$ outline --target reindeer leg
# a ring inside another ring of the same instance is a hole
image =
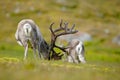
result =
[[[73,49],[72,48],[71,53],[70,55],[73,61],[73,62],[78,64],[78,59],[77,61],[75,49]]]
[[[67,57],[67,61],[71,63],[73,63],[73,60],[71,56],[69,54]]]
[[[33,47],[34,56],[34,60],[35,58],[37,61],[37,56],[35,47]]]
[[[78,63],[77,58],[76,60],[76,55],[74,54],[76,54],[74,49],[70,48],[68,49],[67,50],[68,54],[69,53],[67,57],[67,61],[73,63]]]
[[[83,63],[87,63],[86,62],[83,55],[79,54],[81,55],[78,55],[79,60]]]
[[[86,63],[86,61],[84,57],[84,47],[83,45],[80,49],[79,47],[78,54],[77,53],[79,61],[83,62],[81,63]]]
[[[34,59],[37,60],[37,56],[36,49],[36,44],[34,40],[33,42],[31,40],[32,44],[31,44],[33,48],[33,54],[34,52],[33,56],[34,54]]]
[[[24,58],[24,60],[26,60],[28,49],[28,43],[25,47]]]
[[[72,56],[71,54],[71,57],[73,61],[73,63],[77,63],[78,65],[78,59],[77,61],[76,56]]]
[[[40,60],[41,58],[41,54],[40,51],[41,53],[40,48],[40,42],[38,45],[38,52]]]

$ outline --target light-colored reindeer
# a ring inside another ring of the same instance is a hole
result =
[[[34,51],[34,55],[35,59],[37,54],[36,53],[36,49],[38,52],[40,57],[41,57],[41,53],[44,59],[48,59],[49,57],[49,52],[48,54],[49,47],[45,40],[44,40],[40,31],[38,27],[33,20],[29,19],[24,19],[20,21],[17,28],[15,35],[15,37],[19,45],[23,46],[25,49],[24,56],[24,60],[25,60],[27,56],[28,49],[30,46],[33,50]]]
[[[44,59],[50,59],[50,53],[52,53],[52,57],[55,59],[56,59],[55,57],[59,58],[60,60],[62,56],[57,54],[58,53],[53,50],[54,46],[55,47],[60,49],[65,52],[68,52],[67,58],[68,56],[68,62],[72,62],[77,63],[81,62],[84,63],[86,62],[84,56],[84,47],[82,42],[78,40],[74,39],[71,41],[69,43],[67,50],[65,49],[67,48],[61,47],[60,47],[55,44],[57,37],[62,36],[60,35],[72,34],[78,31],[74,30],[73,30],[75,26],[76,25],[71,26],[73,27],[69,29],[67,26],[68,23],[64,23],[65,27],[62,27],[62,22],[61,20],[60,26],[61,27],[54,30],[52,30],[52,28],[53,22],[50,26],[50,30],[52,34],[51,41],[51,45],[49,46],[46,42],[42,36],[42,35],[38,27],[33,20],[29,19],[24,19],[20,21],[17,28],[15,35],[15,37],[19,45],[23,46],[25,49],[24,56],[24,60],[26,60],[28,49],[28,48],[32,48],[34,52],[34,56],[36,59],[36,50],[38,51],[40,58],[41,56],[42,55]],[[56,34],[54,33],[59,32],[59,34]],[[64,32],[61,32],[62,31]]]
[[[84,55],[85,51],[84,46],[81,40],[80,42],[78,39],[73,39],[73,40],[69,42],[69,43],[67,51],[68,53],[67,58],[68,62],[77,63],[81,62],[82,63],[86,63],[86,61]]]

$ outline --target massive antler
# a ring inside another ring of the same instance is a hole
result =
[[[73,24],[71,28],[68,28],[68,23],[63,23],[63,21],[61,20],[59,28],[58,28],[54,30],[52,29],[54,24],[54,23],[51,24],[49,30],[50,28],[51,34],[51,42],[49,52],[50,55],[52,52],[51,59],[53,58],[54,59],[62,59],[60,58],[64,55],[62,54],[63,55],[59,55],[60,53],[55,52],[54,48],[57,48],[63,51],[64,52],[66,52],[67,47],[61,47],[56,45],[55,43],[58,37],[63,35],[72,34],[76,33],[77,31],[78,30],[74,30],[75,24]]]

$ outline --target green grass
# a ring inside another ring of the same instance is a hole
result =
[[[52,61],[40,60],[36,61],[34,58],[31,50],[29,50],[28,56],[26,61],[23,61],[24,50],[23,47],[17,46],[13,46],[12,48],[10,44],[6,46],[7,45],[3,44],[0,47],[0,71],[3,73],[0,73],[0,80],[27,80],[25,79],[34,80],[32,79],[37,80],[42,79],[47,80],[51,80],[55,79],[60,80],[81,80],[79,79],[86,80],[114,80],[112,79],[118,80],[120,79],[119,75],[120,71],[120,56],[119,54],[111,53],[107,53],[111,51],[111,49],[102,48],[100,46],[96,47],[92,46],[95,44],[91,43],[88,43],[91,44],[91,48],[89,44],[85,45],[86,50],[86,54],[85,54],[87,62],[86,64],[75,64],[66,62],[62,60],[58,61]],[[97,49],[99,49],[100,47],[100,50]],[[101,51],[102,50],[104,51]],[[114,50],[113,51],[114,53]]]
[[[79,64],[72,64],[64,62],[58,61],[42,61],[36,62],[34,61],[22,62],[18,60],[12,59],[3,59],[1,63],[1,58],[0,60],[0,70],[2,73],[0,75],[0,79],[3,80],[27,80],[25,79],[34,80],[32,79],[37,80],[42,79],[47,80],[51,80],[55,79],[60,80],[74,80],[72,79],[78,80],[82,79],[83,80],[114,80],[112,79],[118,80],[120,79],[119,74],[120,70],[119,66],[120,66],[119,64],[100,63],[95,63]]]
[[[66,0],[33,0],[30,1],[26,0],[12,0],[14,1],[6,0],[1,0],[0,3],[0,57],[0,80],[41,80],[94,80],[120,80],[119,73],[120,75],[120,50],[118,45],[112,43],[112,41],[113,37],[119,34],[120,30],[120,4],[119,6],[120,0]],[[54,28],[58,27],[60,20],[63,19],[63,21],[68,22],[70,26],[75,23],[76,25],[76,29],[80,31],[84,31],[92,35],[93,39],[91,42],[88,42],[84,43],[86,52],[85,55],[87,62],[86,64],[72,64],[62,61],[63,60],[57,61],[50,61],[40,60],[36,62],[34,59],[32,50],[29,50],[28,59],[28,60],[24,62],[23,59],[24,52],[24,48],[20,46],[17,44],[14,36],[17,26],[18,22],[22,19],[26,19],[24,18],[30,18],[34,20],[37,25],[38,25],[43,36],[48,43],[50,43],[50,36],[49,25],[53,22],[55,22]],[[110,31],[110,33],[106,34],[105,31],[106,29]],[[18,8],[21,11],[16,12]]]

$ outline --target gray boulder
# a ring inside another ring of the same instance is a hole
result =
[[[120,34],[116,36],[112,39],[112,42],[118,45],[120,45]]]

